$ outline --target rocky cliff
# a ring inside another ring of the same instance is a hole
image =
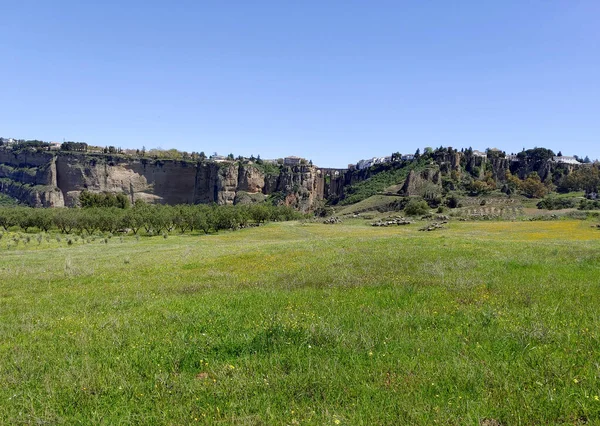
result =
[[[133,203],[139,199],[152,203],[175,204],[215,203],[222,204],[232,204],[241,200],[259,200],[273,194],[278,200],[303,211],[310,210],[316,202],[327,196],[325,192],[324,177],[316,167],[305,165],[290,167],[278,167],[275,172],[271,166],[270,173],[265,173],[260,165],[241,162],[183,161],[139,159],[97,154],[28,151],[16,153],[0,148],[0,191],[33,206],[59,207],[77,205],[79,195],[82,191],[120,193],[126,194]]]
[[[120,193],[126,194],[132,203],[139,199],[152,203],[177,204],[215,203],[222,204],[243,203],[260,201],[270,196],[281,202],[303,211],[311,210],[321,200],[328,199],[333,202],[343,199],[348,187],[385,171],[421,164],[421,168],[428,167],[425,172],[409,174],[401,193],[408,195],[435,192],[443,180],[452,184],[460,182],[463,177],[478,179],[492,179],[499,184],[503,184],[508,170],[522,179],[532,172],[537,172],[543,181],[550,179],[556,184],[564,176],[569,174],[577,165],[558,164],[548,160],[541,161],[524,157],[511,160],[502,156],[478,156],[449,149],[441,149],[422,157],[418,162],[404,161],[381,164],[362,170],[322,169],[310,165],[268,167],[248,162],[231,162],[156,160],[114,155],[43,151],[26,149],[16,152],[0,147],[0,191],[32,206],[76,206],[81,191]]]

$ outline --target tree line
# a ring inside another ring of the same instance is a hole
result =
[[[136,234],[143,232],[152,235],[177,231],[182,232],[201,231],[205,233],[217,232],[221,230],[234,230],[271,221],[285,221],[299,219],[302,215],[290,207],[263,204],[249,205],[150,205],[143,202],[137,202],[133,207],[125,209],[113,207],[64,208],[0,207],[0,226],[6,230],[17,227],[26,232],[34,228],[45,232],[54,229],[66,234],[75,233],[92,235],[97,232],[111,233],[124,232]]]

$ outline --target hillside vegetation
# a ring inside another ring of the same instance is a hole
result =
[[[345,188],[345,198],[339,203],[342,205],[348,205],[356,203],[366,199],[378,193],[382,192],[391,186],[403,183],[411,169],[418,169],[418,164],[412,164],[406,163],[400,165],[400,168],[391,168],[380,171],[374,171],[374,174],[369,178],[356,183]]]
[[[566,220],[535,222],[451,222],[446,229],[431,233],[418,232],[419,224],[390,228],[374,228],[359,219],[339,225],[287,222],[219,234],[188,233],[184,235],[74,239],[70,246],[61,235],[28,242],[12,229],[0,238],[0,419],[6,424],[378,424],[597,424],[600,420],[598,357],[600,321],[596,306],[600,296],[600,231],[590,228],[591,222]],[[14,248],[13,238],[23,241]]]
[[[13,206],[17,205],[17,200],[13,199],[13,198],[6,195],[0,193],[0,207]]]

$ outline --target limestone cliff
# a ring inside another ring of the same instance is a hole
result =
[[[312,210],[321,200],[328,199],[333,202],[342,200],[348,187],[385,171],[412,166],[418,163],[409,161],[380,164],[362,170],[322,169],[307,165],[266,167],[248,162],[229,162],[156,160],[115,155],[44,151],[26,149],[16,152],[0,147],[0,191],[33,206],[61,207],[77,205],[81,191],[120,193],[126,194],[132,203],[139,199],[152,203],[175,204],[217,203],[224,204],[255,202],[270,197],[303,211]],[[426,167],[430,171],[409,174],[401,193],[408,195],[436,192],[443,180],[445,185],[459,182],[464,177],[482,179],[490,175],[499,184],[504,183],[507,170],[523,179],[531,172],[537,172],[543,180],[552,179],[556,184],[561,177],[569,174],[577,165],[558,164],[550,161],[530,161],[526,158],[510,159],[498,155],[489,157],[447,149],[433,152],[419,161],[420,167]]]
[[[323,177],[316,167],[305,165],[276,168],[278,173],[265,173],[260,166],[246,162],[228,162],[157,160],[130,158],[114,155],[53,152],[28,152],[14,153],[0,148],[0,190],[30,205],[56,207],[77,205],[81,191],[120,193],[126,194],[133,203],[139,199],[153,203],[176,204],[216,203],[221,204],[232,204],[241,200],[259,200],[278,193],[278,199],[287,204],[304,211],[310,210],[317,201],[326,197]]]

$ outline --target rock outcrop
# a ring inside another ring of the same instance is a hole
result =
[[[324,177],[316,167],[307,165],[277,168],[277,173],[266,174],[260,166],[246,162],[230,162],[157,160],[128,158],[123,156],[75,153],[29,152],[13,153],[5,149],[0,149],[0,191],[33,206],[59,207],[77,205],[81,191],[119,193],[126,194],[132,203],[139,199],[152,203],[175,204],[188,204],[207,203],[230,204],[238,202],[250,202],[264,199],[269,195],[276,196],[280,201],[303,211],[309,211],[319,199],[326,198]]]
[[[126,194],[132,202],[143,200],[151,203],[180,204],[214,203],[223,204],[256,202],[270,196],[281,202],[303,211],[310,210],[325,198],[333,203],[343,199],[348,187],[382,172],[412,166],[411,161],[378,164],[362,170],[322,169],[309,165],[266,167],[248,162],[187,161],[134,158],[120,155],[27,150],[14,152],[7,148],[0,148],[0,191],[31,205],[54,207],[77,205],[81,191],[120,193]],[[464,179],[492,179],[499,184],[505,183],[508,170],[522,179],[532,172],[537,172],[543,181],[551,178],[556,184],[561,177],[569,174],[578,165],[562,164],[546,161],[531,161],[525,158],[507,158],[502,155],[483,156],[447,149],[431,153],[423,171],[409,173],[399,194],[408,196],[415,195],[434,197],[441,191],[441,186],[450,187]]]
[[[432,186],[441,190],[441,171],[437,168],[428,168],[418,173],[411,170],[400,191],[400,194],[407,196],[413,196],[418,195],[423,196],[426,191],[430,191]]]

